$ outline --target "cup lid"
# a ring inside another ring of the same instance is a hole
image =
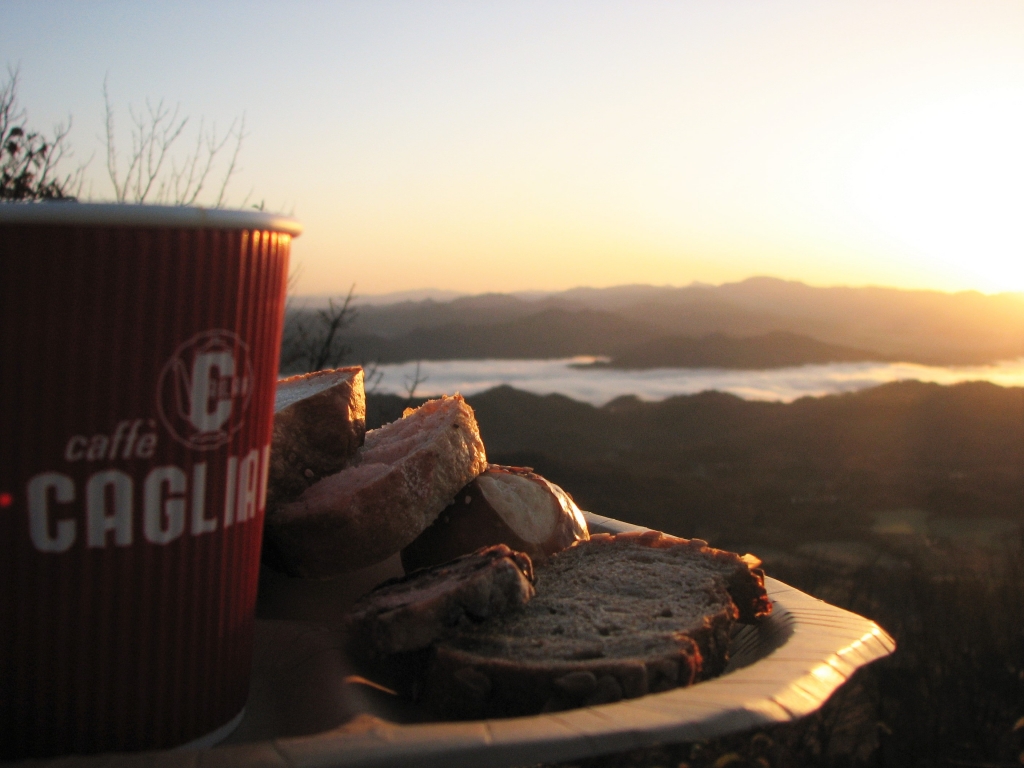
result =
[[[38,224],[75,226],[80,225],[189,227],[194,228],[264,230],[285,233],[295,237],[302,233],[303,226],[294,219],[265,211],[177,206],[105,203],[83,203],[72,201],[48,201],[30,203],[12,202],[0,203],[0,224]]]

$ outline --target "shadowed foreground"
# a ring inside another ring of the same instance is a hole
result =
[[[761,556],[768,574],[822,599],[875,620],[897,639],[897,653],[859,672],[818,713],[800,722],[702,744],[676,745],[573,763],[588,766],[676,765],[701,766],[1020,766],[1024,749],[1024,469],[1024,391],[974,383],[948,387],[906,382],[846,395],[804,399],[791,404],[756,403],[713,392],[648,404],[627,397],[598,408],[557,396],[539,397],[503,387],[472,397],[490,461],[531,466],[572,493],[581,506],[593,512]],[[404,400],[380,395],[369,400],[369,426],[399,416]]]

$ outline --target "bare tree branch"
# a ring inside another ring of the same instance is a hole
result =
[[[324,330],[323,338],[316,355],[313,359],[312,370],[321,370],[326,367],[335,367],[349,351],[346,347],[342,346],[336,350],[335,339],[338,332],[349,324],[354,318],[355,309],[351,307],[354,288],[353,284],[341,306],[335,306],[334,299],[330,299],[328,309],[317,312]]]
[[[120,175],[113,106],[109,94],[108,84],[105,78],[103,89],[106,114],[106,137],[107,167],[117,201],[141,203],[150,200],[177,205],[194,205],[204,190],[217,160],[233,137],[234,146],[227,169],[221,177],[214,208],[225,205],[227,184],[237,172],[241,146],[246,136],[244,115],[233,120],[224,138],[218,138],[215,124],[206,132],[205,121],[200,120],[193,150],[182,157],[175,157],[174,149],[189,122],[189,116],[180,116],[180,104],[172,110],[161,99],[155,106],[147,99],[146,110],[138,112],[129,104],[129,113],[132,122],[129,164],[123,179]]]
[[[108,92],[108,78],[104,77],[103,87],[105,110],[106,144],[107,154],[107,164],[108,174],[115,189],[115,199],[119,202],[125,202],[126,189],[118,182],[117,161],[117,154],[115,142],[114,115]]]
[[[366,362],[365,361],[360,364],[364,370],[364,390],[367,395],[376,395],[384,375],[384,371],[380,370],[379,365],[376,361]]]
[[[219,207],[223,204],[227,186],[232,176],[236,173],[238,157],[241,149],[242,143],[245,137],[245,116],[243,112],[239,128],[236,134],[236,141],[234,150],[229,165],[222,182],[215,207]],[[234,121],[231,126],[234,127]],[[242,205],[244,208],[245,202]]]
[[[313,312],[287,307],[280,363],[282,370],[299,370],[308,372],[337,367],[352,350],[341,341],[340,333],[356,319],[357,311],[353,304],[355,293],[353,284],[344,300],[336,302],[333,298],[329,300],[327,308]],[[289,289],[297,275],[297,271],[289,278]]]
[[[423,383],[427,381],[429,377],[425,375],[421,375],[421,361],[417,359],[415,370],[413,376],[405,378],[406,401],[407,407],[412,405],[415,399],[417,388]]]

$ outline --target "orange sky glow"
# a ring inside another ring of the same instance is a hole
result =
[[[469,292],[567,288],[580,285],[720,283],[765,274],[817,284],[885,285],[946,290],[1024,291],[1024,45],[1024,2],[937,0],[834,2],[597,2],[293,4],[254,11],[252,3],[186,4],[176,8],[82,5],[11,1],[0,44],[8,63],[20,65],[25,107],[44,122],[73,113],[77,157],[95,156],[87,169],[94,200],[110,194],[97,138],[102,131],[102,82],[106,75],[115,101],[125,108],[160,96],[223,126],[244,112],[248,134],[229,198],[294,213],[307,229],[294,245],[298,293],[380,293],[431,287]]]

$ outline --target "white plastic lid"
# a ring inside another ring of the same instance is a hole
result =
[[[302,225],[294,219],[264,211],[208,208],[184,206],[169,206],[105,203],[83,203],[71,201],[48,201],[25,203],[0,203],[0,224],[98,225],[113,226],[148,226],[225,229],[264,230],[285,233],[295,238],[303,232]]]

